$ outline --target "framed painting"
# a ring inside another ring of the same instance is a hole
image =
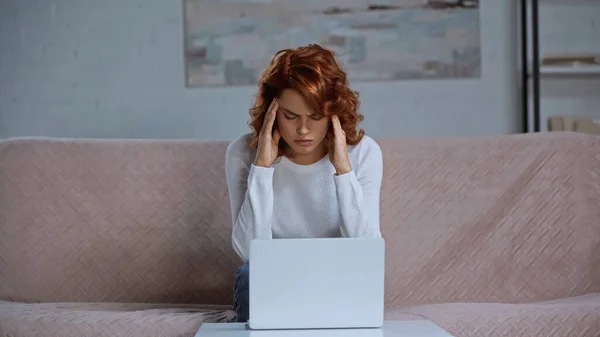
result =
[[[351,81],[392,81],[418,79],[444,79],[476,78],[481,76],[479,0],[387,0],[384,5],[362,0],[183,0],[186,86],[191,87],[206,87],[255,85],[261,73],[278,50],[314,43],[335,51]]]

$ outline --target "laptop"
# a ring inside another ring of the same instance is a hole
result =
[[[383,238],[370,239],[356,238],[318,238],[316,239],[276,239],[252,240],[250,244],[249,259],[249,315],[248,328],[257,330],[274,329],[324,329],[347,328],[381,328],[384,320],[384,291],[385,245]]]

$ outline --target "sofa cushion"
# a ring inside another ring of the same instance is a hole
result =
[[[236,313],[225,306],[193,305],[143,304],[87,303],[51,303],[31,304],[0,301],[0,336],[23,337],[31,337],[35,336],[54,337],[73,336],[86,337],[91,336],[98,337],[129,336],[127,337],[193,336],[204,322],[226,322],[234,320]]]
[[[49,337],[70,336],[74,335],[83,337],[92,336],[193,336],[204,322],[229,322],[234,320],[236,314],[227,307],[210,306],[139,304],[87,303],[59,303],[29,304],[10,302],[0,302],[0,335],[18,337],[45,336]],[[555,337],[564,336],[597,337],[600,330],[600,293],[549,301],[516,304],[496,303],[449,303],[426,305],[394,309],[386,312],[386,319],[405,320],[430,319],[457,337],[485,336],[490,337],[515,337],[536,336]]]
[[[413,307],[399,308],[386,312],[386,319],[430,319],[456,337],[526,337],[533,336],[556,337],[568,336],[587,337],[598,337],[600,333],[600,293],[548,301],[515,304],[497,303],[451,303],[423,305]]]

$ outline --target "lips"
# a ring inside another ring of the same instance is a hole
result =
[[[309,146],[311,145],[313,141],[311,140],[295,140],[294,142],[299,145],[302,146]]]

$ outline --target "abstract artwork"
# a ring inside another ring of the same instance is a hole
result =
[[[262,72],[268,65],[274,53],[282,49],[317,43],[324,47],[335,51],[351,82],[366,81],[393,81],[415,79],[445,79],[476,78],[481,76],[481,62],[479,0],[389,0],[376,3],[369,0],[183,0],[186,85],[192,87],[238,86],[255,85]]]

